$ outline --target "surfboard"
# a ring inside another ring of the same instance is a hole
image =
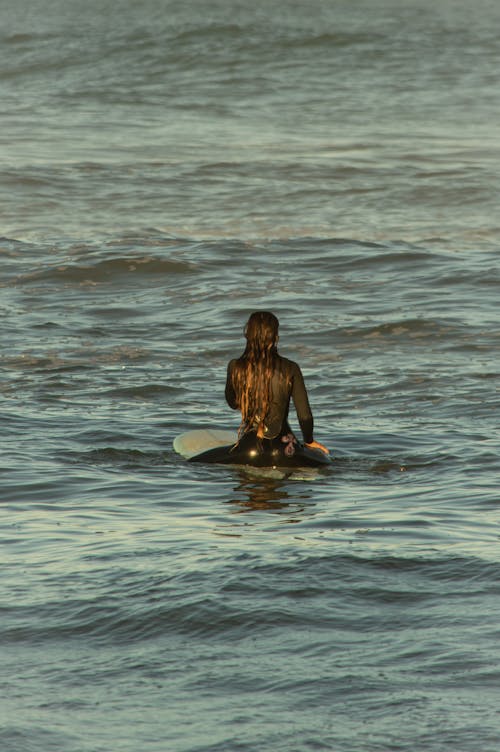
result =
[[[237,439],[237,432],[220,429],[194,429],[183,433],[176,437],[173,442],[174,451],[187,460],[209,449],[233,445]],[[285,479],[313,481],[320,477],[318,468],[301,468],[254,467],[246,465],[240,467],[252,478],[260,479],[281,480]]]
[[[331,464],[331,458],[325,455],[319,450],[306,448],[300,456],[296,456],[296,463],[288,459],[282,464],[272,465],[248,462],[246,455],[236,452],[234,459],[228,463],[229,451],[237,442],[237,431],[204,428],[191,430],[183,433],[176,437],[173,442],[173,448],[180,455],[189,461],[228,464],[233,464],[245,470],[248,474],[260,478],[287,478],[303,480],[313,480],[320,476],[318,468]],[[219,448],[222,454],[216,453]]]
[[[188,459],[207,450],[223,446],[235,444],[238,432],[220,429],[194,429],[181,434],[174,439],[173,446],[175,452]]]

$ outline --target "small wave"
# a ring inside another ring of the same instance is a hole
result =
[[[388,266],[395,270],[408,271],[408,267],[414,267],[420,270],[423,263],[435,264],[439,259],[438,254],[433,254],[426,251],[415,248],[408,247],[376,254],[365,255],[350,259],[346,265],[359,268],[368,268],[373,267],[382,268]]]
[[[122,399],[130,399],[140,401],[153,401],[159,398],[175,395],[184,390],[182,388],[169,386],[164,384],[150,384],[146,385],[141,385],[111,389],[103,394],[107,396]]]
[[[111,447],[107,447],[99,449],[94,449],[84,453],[79,453],[70,457],[75,462],[93,465],[103,465],[120,466],[124,468],[137,468],[163,465],[165,461],[164,453],[160,452],[143,452],[139,450],[129,449],[119,449]]]
[[[402,241],[394,241],[389,244],[359,240],[351,237],[310,237],[306,235],[300,237],[288,238],[284,241],[276,240],[271,243],[271,249],[288,253],[292,250],[303,255],[308,267],[324,263],[325,269],[365,271],[373,273],[378,271],[385,274],[389,271],[393,274],[420,274],[428,268],[434,271],[444,260],[438,252],[431,251],[423,247]]]
[[[50,41],[58,37],[56,36],[58,35],[45,32],[18,32],[5,35],[1,38],[2,43],[10,45],[24,45],[33,42],[46,41],[44,40]]]
[[[357,342],[361,340],[403,340],[407,339],[416,340],[442,339],[447,338],[456,330],[457,325],[444,321],[418,318],[416,319],[403,319],[372,326],[346,327],[337,331],[336,336],[339,340]]]
[[[380,571],[382,578],[387,573],[414,574],[423,577],[430,583],[436,583],[439,591],[439,585],[448,581],[457,581],[464,587],[463,592],[473,593],[476,588],[497,591],[500,572],[500,563],[475,556],[436,555],[432,556],[395,556],[382,553],[374,556],[344,555],[338,556],[310,555],[301,557],[292,564],[277,564],[273,566],[275,582],[288,583],[288,587],[293,588],[295,580],[302,586],[304,581],[328,581],[332,576],[347,582],[354,582],[361,590],[370,573],[370,581],[374,581],[374,575]],[[252,569],[253,581],[263,567],[259,566]],[[308,580],[308,571],[315,576]],[[275,583],[272,590],[276,591]]]
[[[28,246],[24,241],[20,241],[14,238],[4,236],[0,236],[0,244],[5,245],[10,249],[18,248]],[[4,250],[3,248],[0,250]]]
[[[343,47],[349,47],[363,45],[372,45],[378,40],[384,40],[383,35],[379,34],[363,32],[324,32],[320,33],[304,34],[300,37],[295,37],[281,41],[286,41],[287,46],[292,46],[295,50],[298,46],[303,47],[308,47],[319,48],[323,47],[329,51]]]
[[[0,734],[0,748],[6,752],[42,752],[45,750],[57,750],[70,749],[74,748],[75,740],[71,735],[67,734],[63,731],[49,730],[43,727],[41,721],[27,724],[25,728],[19,727],[19,720],[12,719],[11,723],[5,723]]]
[[[120,257],[99,262],[93,265],[64,264],[23,275],[17,278],[18,283],[25,284],[44,282],[53,283],[63,283],[85,285],[95,285],[113,282],[119,278],[121,283],[128,280],[135,285],[138,280],[145,277],[149,279],[153,277],[159,281],[164,277],[186,274],[192,271],[192,263],[162,259],[150,257]]]
[[[77,359],[63,358],[58,353],[53,353],[46,355],[37,355],[30,352],[22,353],[16,356],[9,357],[4,360],[4,365],[13,370],[27,371],[31,370],[35,371],[50,372],[70,371],[91,368],[91,364]]]
[[[110,350],[89,352],[74,351],[73,353],[62,356],[57,352],[51,352],[44,355],[39,355],[30,351],[5,358],[4,365],[13,370],[28,371],[57,372],[92,369],[97,365],[102,364],[136,361],[146,357],[148,353],[143,347],[119,346]]]
[[[236,23],[221,23],[213,22],[182,29],[178,31],[172,43],[177,50],[177,45],[180,45],[179,53],[183,46],[193,44],[198,47],[204,42],[215,42],[240,38],[245,39],[247,35],[248,30]]]
[[[202,41],[237,40],[241,39],[247,47],[250,42],[257,46],[266,45],[272,37],[273,49],[291,49],[295,51],[300,47],[309,48],[324,48],[328,49],[368,44],[372,45],[378,39],[384,39],[383,35],[360,32],[318,32],[307,30],[287,30],[284,26],[279,34],[257,24],[252,27],[235,23],[214,22],[208,24],[198,25],[179,31],[175,38],[175,44],[184,44],[194,42],[199,45]]]
[[[484,287],[488,288],[493,287],[500,287],[500,275],[497,268],[491,267],[474,272],[458,270],[454,273],[445,274],[436,276],[429,281],[430,285],[437,288],[443,288],[452,289],[456,287],[465,287],[467,288]]]
[[[236,604],[222,603],[217,595],[209,596],[184,595],[181,599],[173,598],[166,585],[163,595],[137,596],[135,605],[123,606],[118,596],[90,601],[54,602],[39,608],[36,618],[31,607],[21,607],[15,610],[10,610],[8,616],[18,622],[16,626],[8,619],[4,621],[0,634],[3,643],[34,642],[50,642],[84,636],[99,642],[129,643],[170,633],[213,636],[231,632],[239,633],[252,628],[277,627],[284,628],[297,622],[298,616],[288,604],[267,604],[259,610],[253,601],[239,600]],[[305,621],[312,627],[317,621],[316,614],[305,611],[299,615],[301,624]]]

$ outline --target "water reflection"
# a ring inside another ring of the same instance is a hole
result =
[[[278,511],[288,509],[292,504],[294,513],[302,511],[299,505],[306,499],[310,501],[311,495],[302,487],[300,495],[296,493],[291,494],[287,485],[287,479],[282,477],[278,478],[268,477],[250,477],[242,471],[240,475],[240,481],[234,488],[235,497],[226,503],[234,505],[235,514],[259,510]]]

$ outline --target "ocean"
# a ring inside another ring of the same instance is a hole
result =
[[[0,751],[15,752],[498,752],[500,745],[499,315],[500,269],[499,4],[490,0],[282,0],[249,4],[233,0],[115,0],[21,0],[0,4],[0,315],[1,319],[0,550]],[[240,420],[223,401],[227,361],[244,350],[243,328],[250,312],[271,309],[280,319],[280,352],[302,366],[315,421],[315,438],[330,448],[334,463],[325,470],[280,477],[236,467],[191,465],[172,450],[176,435],[197,428],[237,429]]]

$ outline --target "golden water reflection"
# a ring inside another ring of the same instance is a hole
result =
[[[239,482],[234,488],[234,497],[226,503],[234,505],[234,513],[242,513],[260,510],[273,511],[280,511],[293,507],[294,514],[300,511],[300,507],[304,500],[311,500],[311,494],[303,487],[299,489],[294,488],[292,493],[291,482],[287,478],[257,477],[250,477],[243,472],[242,471]]]

